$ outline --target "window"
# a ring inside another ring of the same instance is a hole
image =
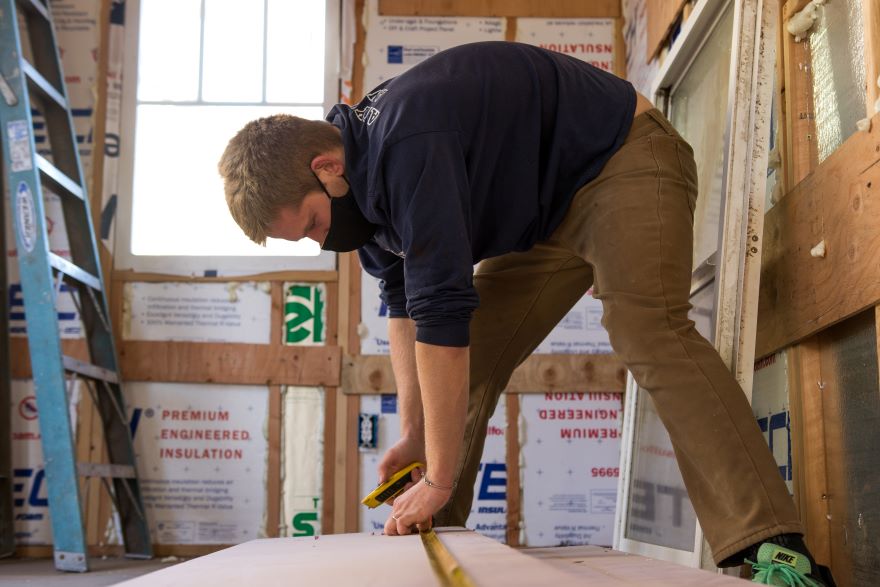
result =
[[[285,0],[137,0],[128,2],[128,12],[123,125],[123,149],[120,203],[122,239],[119,256],[122,266],[141,270],[200,273],[206,269],[229,273],[286,269],[332,269],[336,258],[308,239],[296,243],[269,240],[265,249],[249,241],[229,215],[216,165],[229,139],[248,121],[280,112],[320,120],[337,99],[337,71],[338,3],[315,0],[292,2]]]
[[[658,72],[652,88],[655,99],[666,112],[671,122],[694,149],[700,191],[694,221],[694,251],[689,314],[699,332],[716,346],[723,360],[738,374],[751,367],[754,341],[749,324],[756,311],[757,274],[759,262],[746,257],[746,233],[755,226],[751,215],[762,219],[767,166],[758,156],[766,145],[742,139],[769,135],[770,116],[757,105],[769,103],[773,76],[773,51],[759,41],[769,34],[764,25],[776,19],[774,5],[746,0],[698,0]],[[671,443],[647,394],[630,378],[627,389],[621,462],[621,494],[614,545],[622,550],[693,566],[713,567],[672,451]],[[742,54],[756,57],[751,60],[741,60]]]

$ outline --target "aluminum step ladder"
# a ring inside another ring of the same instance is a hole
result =
[[[101,477],[120,519],[126,557],[152,558],[150,535],[136,470],[134,449],[123,402],[107,301],[87,194],[81,168],[52,19],[47,0],[0,0],[0,119],[3,148],[3,166],[10,196],[40,427],[53,539],[55,566],[59,571],[88,571],[87,547],[80,498],[78,476]],[[80,378],[91,394],[101,418],[110,464],[75,463],[75,440],[68,413],[67,385]],[[81,318],[91,361],[87,362],[63,355],[56,304],[57,298],[65,293],[61,284],[73,297]],[[44,190],[57,194],[61,201],[70,250],[69,260],[50,251],[45,214]],[[36,153],[32,109],[43,113],[52,159]],[[28,39],[32,62],[26,61],[22,39]]]

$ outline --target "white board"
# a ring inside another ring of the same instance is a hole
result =
[[[614,73],[614,19],[561,19],[517,18],[516,41],[530,44],[575,57],[607,72]]]
[[[243,542],[265,535],[266,480],[268,388],[255,386],[131,382],[123,388],[133,431],[139,478],[154,544],[226,544]]]
[[[787,356],[784,351],[766,357],[755,363],[752,396],[752,409],[784,479],[790,493],[793,494],[792,460],[791,451],[791,421],[788,392]]]
[[[601,325],[603,309],[600,301],[593,298],[589,292],[574,305],[560,322],[539,345],[534,352],[538,354],[603,354],[612,352],[607,332]]]
[[[364,9],[364,21],[366,28],[366,42],[364,54],[364,91],[369,91],[380,83],[398,75],[420,62],[445,49],[468,43],[480,41],[504,41],[507,21],[503,18],[456,17],[380,16],[378,12],[378,0],[367,0]]]
[[[618,484],[622,393],[550,393],[521,395],[521,421],[520,425],[523,529],[523,544],[529,546],[553,546],[586,544],[611,545]]]
[[[269,282],[189,283],[149,283],[127,282],[124,289],[123,336],[126,340],[210,342],[268,344],[270,337],[271,298]]]
[[[603,312],[601,302],[588,293],[574,305],[560,322],[536,349],[535,354],[599,354],[612,352],[607,332],[600,324]],[[361,322],[359,330],[362,355],[389,355],[389,343],[387,333],[388,311],[386,306],[380,301],[378,281],[362,270],[361,291]]]
[[[488,427],[488,433],[479,471],[474,487],[474,499],[467,527],[494,539],[504,542],[506,538],[506,516],[507,508],[506,493],[507,483],[505,435],[506,431],[505,400],[503,395]],[[397,395],[361,395],[361,413],[378,416],[378,441],[376,449],[360,449],[360,495],[364,496],[378,485],[377,467],[386,450],[400,439],[400,421],[397,408]],[[391,508],[385,505],[373,509],[360,506],[360,531],[382,533]]]

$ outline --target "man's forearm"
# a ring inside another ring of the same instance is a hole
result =
[[[423,408],[420,392],[415,351],[415,322],[408,318],[391,318],[388,327],[392,366],[394,373],[398,396],[398,409],[400,416],[401,435],[415,440],[424,444],[424,421]]]
[[[469,348],[439,346],[416,342],[416,357],[425,417],[425,442],[429,477],[432,483],[448,487],[452,485],[456,472],[466,418],[469,374]]]

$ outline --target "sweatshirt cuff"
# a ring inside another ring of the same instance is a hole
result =
[[[450,323],[438,325],[417,325],[416,334],[416,341],[439,346],[458,347],[464,347],[469,346],[470,323],[469,322]]]
[[[388,305],[388,318],[409,318],[405,305],[401,306],[392,306]]]

